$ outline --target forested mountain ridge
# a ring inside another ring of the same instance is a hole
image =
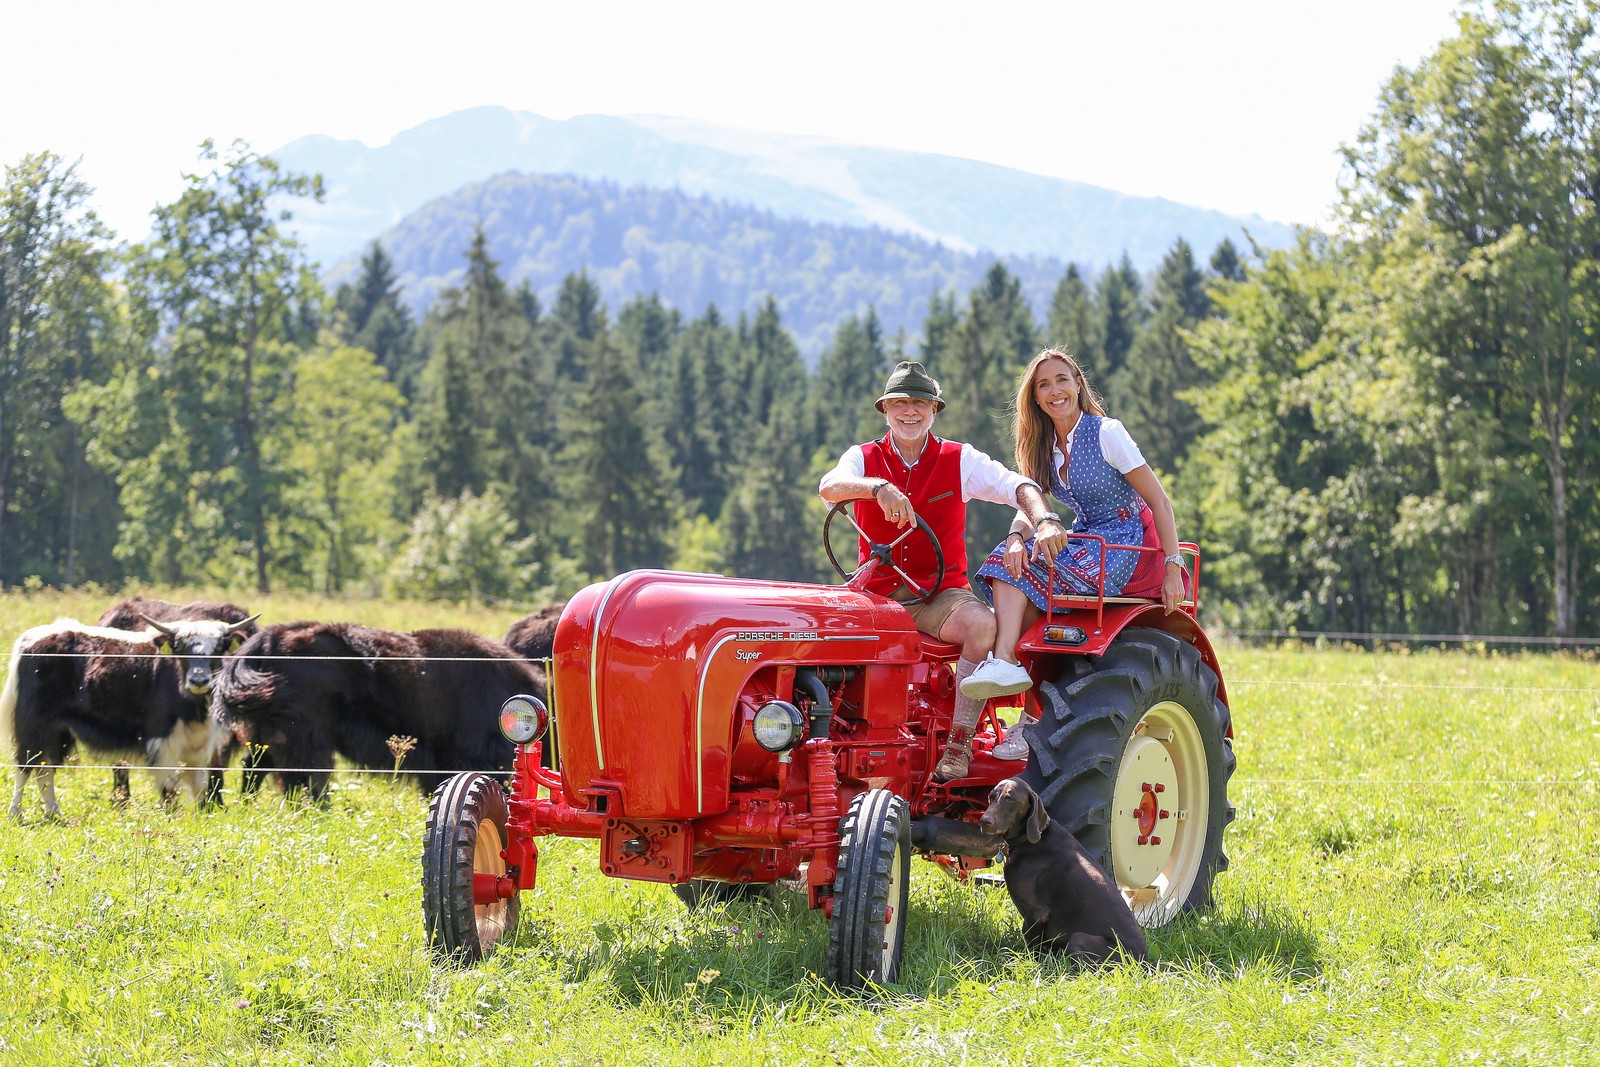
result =
[[[493,106],[455,112],[404,131],[379,148],[317,135],[301,138],[270,153],[292,172],[323,175],[327,190],[325,203],[298,205],[292,230],[323,268],[353,253],[426,202],[508,171],[581,177],[702,195],[809,221],[856,226],[878,226],[967,250],[1101,264],[1128,255],[1139,270],[1151,270],[1180,235],[1197,248],[1212,248],[1225,238],[1247,248],[1244,230],[1265,247],[1284,247],[1293,240],[1291,227],[1252,216],[1244,219],[1155,197],[1133,197],[1103,188],[955,157],[855,145],[821,138],[757,133],[667,117],[584,115],[561,121]]]
[[[155,212],[149,240],[126,247],[96,221],[76,166],[47,151],[5,166],[0,183],[0,583],[34,585],[139,579],[267,590],[279,586],[539,602],[633,567],[663,567],[791,579],[823,579],[817,480],[845,447],[884,432],[872,401],[896,359],[919,358],[946,388],[939,433],[1006,458],[1018,372],[1045,342],[1069,345],[1168,491],[1181,536],[1203,546],[1207,619],[1275,629],[1569,637],[1600,632],[1600,104],[1600,56],[1587,10],[1552,0],[1462,16],[1459,34],[1413,70],[1397,69],[1349,158],[1338,225],[1278,250],[1174,241],[1157,268],[1065,265],[1041,316],[1015,267],[992,260],[975,284],[951,283],[930,295],[919,328],[886,334],[876,305],[838,319],[810,367],[792,331],[803,305],[670,307],[650,288],[609,302],[596,279],[607,269],[703,277],[724,270],[720,245],[755,248],[751,291],[771,290],[781,267],[856,291],[859,228],[782,231],[779,218],[680,193],[637,191],[659,231],[619,211],[626,189],[539,178],[572,199],[542,231],[516,175],[435,206],[453,225],[417,224],[417,262],[460,275],[417,314],[384,244],[370,242],[350,278],[329,290],[278,220],[318,195],[319,184],[240,144],[203,150],[211,167]],[[986,505],[969,515],[968,554],[980,559],[1001,537],[1011,513]],[[551,248],[576,257],[549,299],[529,283]],[[921,259],[885,263],[901,284],[926,267]],[[528,238],[500,251],[490,228]]]
[[[842,319],[874,308],[886,334],[919,331],[934,295],[973,288],[997,257],[964,252],[879,228],[812,223],[684,193],[561,176],[505,174],[435,199],[380,236],[409,306],[420,313],[447,287],[458,285],[468,269],[464,255],[480,225],[508,283],[528,285],[548,307],[565,276],[582,269],[595,282],[608,306],[619,307],[636,295],[655,293],[670,307],[692,316],[713,305],[730,317],[756,310],[770,294],[808,361],[813,363]],[[1036,315],[1043,316],[1065,264],[1041,257],[1003,257]],[[354,276],[360,257],[351,257],[326,274],[334,285]]]

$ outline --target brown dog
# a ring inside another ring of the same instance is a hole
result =
[[[998,783],[990,793],[989,806],[978,821],[981,831],[1007,840],[1006,883],[1012,900],[1022,917],[1025,942],[1034,953],[1064,953],[1081,964],[1106,962],[1122,954],[1142,962],[1149,957],[1146,940],[1121,892],[1072,834],[1050,820],[1048,811],[1030,786],[1015,776]]]

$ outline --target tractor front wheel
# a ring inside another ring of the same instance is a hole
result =
[[[478,903],[475,897],[475,876],[505,877],[509,871],[501,850],[505,848],[508,805],[501,783],[482,773],[462,773],[449,778],[432,796],[426,826],[422,864],[423,911],[429,943],[436,956],[453,963],[474,964],[493,952],[500,942],[513,936],[519,919],[519,897],[515,894],[486,903]]]
[[[1228,864],[1222,846],[1224,829],[1235,815],[1225,787],[1235,768],[1228,707],[1217,697],[1218,677],[1193,645],[1167,632],[1131,627],[1116,638],[1101,657],[1066,659],[1058,680],[1040,685],[1041,722],[1030,729],[1030,757],[1026,775],[1056,822],[1075,834],[1098,864],[1114,878],[1142,926],[1159,928],[1182,912],[1211,905],[1213,880]]]
[[[871,789],[855,797],[841,826],[841,845],[833,896],[828,948],[827,979],[842,989],[858,989],[869,983],[890,983],[897,979],[904,943],[904,928],[909,896],[910,820],[907,802],[886,789]]]

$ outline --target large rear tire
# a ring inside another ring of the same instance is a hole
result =
[[[1141,925],[1154,928],[1172,921],[1180,912],[1210,907],[1215,877],[1228,866],[1222,834],[1235,815],[1226,787],[1235,767],[1228,708],[1217,696],[1218,679],[1194,646],[1170,634],[1148,628],[1130,628],[1119,635],[1102,656],[1066,658],[1059,679],[1039,686],[1042,721],[1030,729],[1030,758],[1025,774],[1056,821],[1075,834],[1098,864],[1115,879]]]
[[[422,855],[424,920],[430,946],[439,959],[468,966],[490,955],[501,942],[514,936],[519,917],[520,899],[516,894],[489,904],[474,903],[474,874],[505,876],[509,871],[502,854],[507,838],[508,804],[500,782],[482,773],[460,773],[448,779],[431,797]]]
[[[885,789],[873,789],[856,796],[841,826],[842,841],[834,889],[827,964],[827,980],[841,989],[858,989],[869,983],[886,984],[897,980],[904,944],[904,927],[909,899],[910,819],[906,801]]]

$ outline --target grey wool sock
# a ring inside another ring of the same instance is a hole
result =
[[[981,664],[962,658],[957,660],[954,671],[957,688],[953,716],[953,724],[975,729],[985,701],[962,696],[959,689],[961,681],[971,675]]]

